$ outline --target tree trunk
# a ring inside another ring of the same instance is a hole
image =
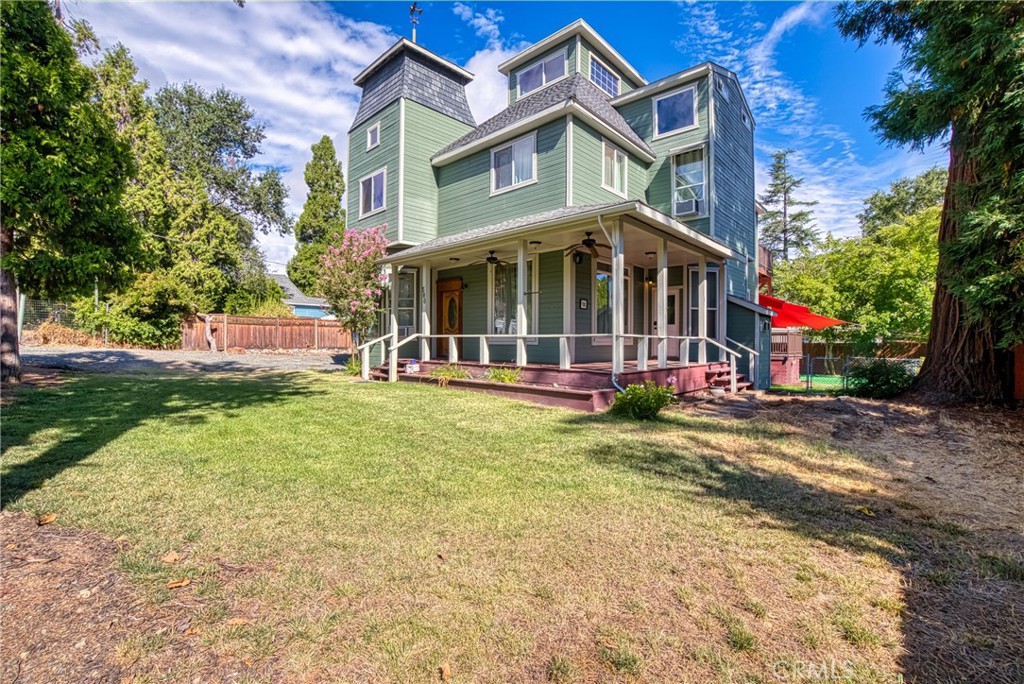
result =
[[[996,338],[989,320],[972,321],[968,318],[964,303],[948,291],[944,283],[944,275],[958,268],[958,264],[948,256],[943,246],[956,240],[960,233],[959,217],[977,201],[970,187],[977,182],[977,166],[962,150],[955,138],[951,141],[948,179],[938,236],[940,251],[927,354],[919,376],[910,393],[925,402],[944,404],[977,402],[1001,405],[1011,399],[1008,389],[1009,353],[996,347]]]
[[[201,314],[197,314],[197,316],[204,324],[204,334],[210,351],[214,352],[218,352],[216,340],[212,332],[212,328],[211,315]]]
[[[18,335],[18,306],[15,280],[13,273],[3,268],[0,272],[0,381],[18,383],[21,379],[21,368]],[[14,235],[12,229],[4,227],[0,229],[0,258],[10,253],[13,248]]]

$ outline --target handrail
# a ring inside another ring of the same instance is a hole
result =
[[[758,352],[753,349],[735,341],[730,338],[726,337],[726,341],[745,351],[749,352],[755,356],[760,356],[759,352]]]
[[[360,375],[363,380],[369,380],[369,363],[370,349],[373,345],[382,343],[393,336],[392,332],[373,339],[357,347],[357,350],[360,354]]]
[[[376,338],[375,338],[357,347],[357,351],[361,351],[366,348],[368,348],[375,344],[377,344],[393,336],[389,333]]]
[[[703,338],[708,342],[721,349],[727,353],[735,358],[739,358],[740,353],[725,346],[713,339],[709,338]]]

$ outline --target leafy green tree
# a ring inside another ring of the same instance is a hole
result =
[[[773,162],[769,170],[769,184],[759,199],[767,210],[760,222],[761,242],[785,261],[790,260],[790,250],[795,248],[802,251],[810,249],[817,241],[817,233],[813,221],[813,211],[798,208],[816,206],[817,201],[801,201],[796,199],[795,191],[803,185],[804,180],[795,177],[789,170],[788,157],[794,150],[782,150],[773,154]]]
[[[265,137],[263,125],[254,122],[254,113],[243,98],[222,87],[210,94],[192,83],[166,85],[157,92],[152,102],[158,126],[165,140],[167,154],[172,168],[181,177],[200,178],[212,203],[246,219],[254,230],[264,233],[276,231],[282,234],[290,232],[293,223],[285,208],[287,193],[279,173],[275,168],[256,174],[250,161],[260,152],[260,146]]]
[[[938,253],[937,236],[941,208],[931,207],[877,230],[870,236],[846,239],[827,237],[814,255],[805,255],[777,266],[773,278],[776,294],[785,299],[809,306],[816,312],[859,324],[847,337],[863,341],[905,339],[923,341],[928,335]],[[841,334],[830,329],[827,334]]]
[[[309,190],[301,214],[296,225],[296,239],[300,244],[307,245],[326,242],[330,235],[343,233],[347,216],[342,204],[345,187],[342,165],[337,159],[334,144],[329,136],[325,135],[311,147],[313,157],[305,166],[304,179]]]
[[[62,297],[91,289],[95,284],[113,287],[128,279],[139,252],[139,237],[121,202],[132,164],[128,147],[119,139],[112,121],[95,102],[96,78],[91,70],[79,63],[71,38],[57,23],[45,2],[0,2],[0,163],[3,172],[0,180],[0,358],[3,380],[20,380],[20,359],[17,341],[15,288],[42,297]]]
[[[384,279],[378,262],[386,256],[386,226],[381,225],[361,231],[346,229],[340,237],[337,246],[329,245],[324,256],[320,280],[320,289],[331,311],[346,329],[353,333],[353,354],[355,344],[365,340],[366,334],[375,323]]]
[[[328,241],[307,244],[298,244],[296,253],[287,264],[287,273],[290,280],[305,294],[309,296],[318,296],[319,286],[319,278],[322,266],[322,256],[327,253]]]
[[[887,82],[884,103],[866,112],[882,139],[913,148],[948,139],[950,156],[947,190],[938,235],[940,253],[927,356],[914,391],[930,401],[1003,403],[1010,400],[1010,346],[1024,341],[1024,58],[1024,2],[929,2],[921,0],[891,0],[840,4],[836,22],[842,34],[860,43],[895,43],[903,52],[900,67]]]
[[[882,227],[896,223],[906,217],[926,208],[941,205],[943,200],[947,181],[947,173],[945,169],[936,167],[911,178],[903,178],[891,183],[888,191],[879,191],[874,193],[864,201],[865,206],[864,211],[857,215],[863,235],[870,235]]]

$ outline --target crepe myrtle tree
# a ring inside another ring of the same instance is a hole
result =
[[[350,352],[355,353],[356,340],[362,341],[375,322],[386,276],[381,269],[380,262],[386,256],[387,240],[385,236],[386,224],[362,230],[346,229],[340,234],[334,233],[332,243],[322,257],[322,267],[320,274],[319,290],[327,302],[329,310],[334,314],[344,327],[354,333]]]

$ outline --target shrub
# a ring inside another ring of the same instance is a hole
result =
[[[649,380],[640,385],[636,384],[630,385],[623,391],[618,393],[611,408],[613,414],[639,420],[654,420],[660,411],[671,403],[673,399],[673,393],[672,388],[665,386],[659,386],[654,382]]]
[[[484,376],[485,379],[492,382],[513,384],[521,382],[521,369],[517,367],[497,366],[493,366],[488,368]]]
[[[361,361],[359,356],[352,353],[345,362],[343,372],[348,375],[353,376],[359,376],[361,373]]]
[[[877,399],[890,399],[906,391],[914,380],[916,373],[904,360],[879,358],[856,361],[848,369],[848,390],[853,396]]]
[[[438,385],[441,387],[446,387],[451,379],[468,379],[472,377],[470,372],[457,364],[446,364],[429,372],[430,376],[438,378]]]

